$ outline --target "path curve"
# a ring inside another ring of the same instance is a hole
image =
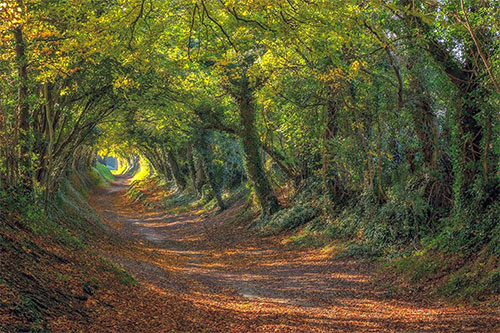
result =
[[[134,255],[135,251],[109,251],[105,253],[108,258],[123,267],[141,282],[166,293],[174,294],[196,305],[224,314],[220,321],[235,321],[228,327],[237,327],[232,331],[264,331],[322,332],[349,331],[369,332],[394,331],[402,332],[427,331],[449,331],[500,332],[500,317],[498,312],[460,307],[437,302],[413,301],[414,296],[405,296],[392,300],[372,283],[374,265],[351,260],[333,260],[325,253],[319,250],[293,250],[283,247],[276,237],[260,238],[242,226],[232,222],[240,207],[235,205],[216,217],[204,218],[194,212],[172,215],[162,211],[149,210],[138,204],[134,204],[126,197],[127,179],[119,177],[108,189],[101,189],[92,196],[91,202],[111,231],[123,239],[133,242],[143,255]],[[208,325],[204,330],[213,332],[226,330]],[[234,318],[228,318],[228,313],[234,313]]]

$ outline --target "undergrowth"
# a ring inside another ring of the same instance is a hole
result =
[[[328,248],[336,244],[335,258],[357,258],[365,260],[378,260],[388,263],[380,274],[404,280],[409,284],[422,288],[429,286],[427,292],[453,299],[471,301],[488,300],[492,303],[499,302],[500,278],[500,202],[489,202],[486,207],[483,199],[478,196],[478,209],[469,206],[469,210],[461,213],[451,212],[439,207],[430,207],[428,202],[430,194],[429,189],[439,188],[440,182],[427,175],[418,175],[411,177],[403,177],[386,191],[387,198],[382,200],[375,189],[360,194],[338,204],[325,197],[320,179],[307,179],[297,194],[291,198],[290,208],[285,208],[270,217],[260,217],[251,225],[263,235],[287,233],[282,243],[289,246],[304,247]],[[450,190],[440,189],[445,192]]]
[[[254,224],[255,228],[265,235],[269,235],[291,230],[303,225],[310,221],[319,215],[319,209],[313,206],[305,205],[301,205],[297,204],[289,208],[282,209],[270,217],[266,216],[260,217]]]
[[[148,178],[131,182],[126,194],[135,201],[152,208],[158,209],[162,209],[172,214],[187,212],[195,210],[201,213],[211,213],[215,214],[219,212],[217,209],[217,202],[207,185],[203,186],[201,196],[190,186],[181,192],[177,190],[175,184],[170,181],[165,181],[162,177],[154,176]],[[250,192],[245,186],[239,186],[222,194],[223,201],[228,205],[241,198],[249,196]]]

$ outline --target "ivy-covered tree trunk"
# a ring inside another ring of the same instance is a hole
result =
[[[46,133],[46,138],[47,142],[46,153],[44,157],[42,162],[46,161],[46,166],[39,169],[44,171],[43,176],[39,180],[44,182],[45,190],[44,196],[45,206],[46,210],[48,208],[48,204],[52,179],[51,178],[53,171],[53,159],[54,133],[52,117],[52,100],[51,89],[48,84],[44,84],[43,89],[43,94],[45,101],[44,109],[45,111]]]
[[[331,165],[331,161],[334,160],[334,153],[332,150],[332,140],[334,140],[338,132],[337,119],[338,105],[334,100],[329,99],[325,107],[325,123],[324,132],[322,140],[322,148],[321,152],[322,164],[322,176],[324,189],[328,196],[331,202],[341,202],[345,196],[345,192],[336,171]]]
[[[475,70],[471,60],[466,61],[466,68],[461,72],[462,76],[452,81],[458,89],[459,95],[459,103],[457,106],[457,111],[455,116],[460,136],[459,140],[463,143],[461,145],[465,160],[465,164],[473,163],[479,161],[481,157],[481,142],[483,137],[482,126],[479,122],[477,117],[481,111],[479,104],[485,95],[484,90],[477,81],[476,75],[474,74]],[[475,168],[475,166],[471,165],[465,168]]]
[[[171,149],[167,149],[167,157],[173,177],[177,186],[180,191],[184,190],[186,186],[186,182],[182,174],[174,154],[172,150]]]
[[[196,177],[195,181],[194,186],[197,192],[200,197],[202,194],[202,188],[206,181],[206,177],[204,169],[203,161],[202,161],[201,157],[198,156],[195,160]]]
[[[416,60],[419,56],[413,51],[407,64],[407,68],[410,72],[409,81],[409,92],[408,96],[410,113],[412,117],[414,130],[419,141],[419,146],[425,165],[431,170],[436,170],[438,166],[438,160],[440,155],[439,142],[439,132],[436,115],[432,108],[432,100],[427,91],[421,78],[421,73],[417,68]]]
[[[482,146],[483,136],[483,127],[479,119],[482,110],[480,104],[486,96],[485,88],[481,85],[477,66],[479,57],[474,49],[467,47],[463,55],[464,60],[459,62],[441,41],[427,37],[418,41],[431,57],[442,69],[456,89],[457,95],[457,103],[454,115],[455,128],[453,132],[454,159],[455,183],[455,206],[459,209],[462,204],[469,205],[473,197],[472,191],[475,181],[482,176],[480,158],[488,159],[488,156],[483,156],[484,151]],[[433,28],[429,25],[417,14],[419,10],[414,2],[407,0],[402,0],[402,5],[409,8],[404,15],[405,22],[411,29],[419,31],[421,35],[432,36]]]
[[[201,163],[208,182],[213,194],[217,201],[220,210],[226,209],[226,206],[223,201],[221,194],[222,190],[221,185],[217,182],[215,170],[215,166],[213,162],[214,158],[212,148],[210,141],[210,136],[206,130],[202,130],[197,139],[196,149],[200,158],[199,159]],[[200,191],[201,193],[201,186]]]
[[[187,142],[186,145],[187,164],[188,164],[189,171],[191,178],[192,184],[195,188],[196,180],[196,171],[195,166],[192,149],[192,146],[190,142]]]
[[[169,166],[168,159],[166,149],[164,146],[160,148],[159,148],[161,156],[160,163],[162,172],[166,180],[170,181],[174,179],[171,169],[170,164]]]
[[[253,186],[261,208],[264,215],[272,215],[281,208],[277,198],[271,187],[264,170],[260,153],[260,141],[256,127],[256,112],[252,94],[250,89],[248,80],[244,78],[239,88],[241,89],[240,96],[236,96],[239,108],[241,127],[241,131],[240,135],[244,154],[244,163],[247,174]]]

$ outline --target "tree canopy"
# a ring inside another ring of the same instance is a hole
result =
[[[90,168],[101,151],[136,160],[138,155],[147,160],[156,174],[175,183],[180,192],[190,188],[202,195],[204,188],[217,199],[220,210],[226,207],[220,193],[248,182],[264,218],[272,216],[285,207],[276,191],[289,187],[291,198],[305,197],[329,221],[340,221],[336,232],[354,237],[361,231],[365,238],[384,244],[406,245],[432,236],[450,247],[474,251],[485,244],[498,255],[499,190],[500,6],[496,1],[476,0],[445,1],[409,0],[334,1],[330,0],[105,0],[52,1],[32,0],[4,0],[0,5],[0,185],[2,192],[29,196],[40,202],[49,202],[57,192],[63,178],[74,169]]]

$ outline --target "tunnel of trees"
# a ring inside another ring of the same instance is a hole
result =
[[[18,200],[48,209],[66,178],[75,171],[91,169],[107,150],[132,165],[147,163],[152,171],[177,189],[215,198],[220,211],[228,207],[221,194],[247,185],[254,206],[259,208],[261,225],[293,213],[298,215],[292,227],[311,221],[337,238],[355,239],[380,253],[428,249],[468,256],[482,252],[497,259],[500,254],[500,84],[500,5],[497,1],[477,0],[430,1],[426,0],[337,1],[325,0],[169,0],[89,0],[72,1],[0,0],[0,200],[1,210]]]

